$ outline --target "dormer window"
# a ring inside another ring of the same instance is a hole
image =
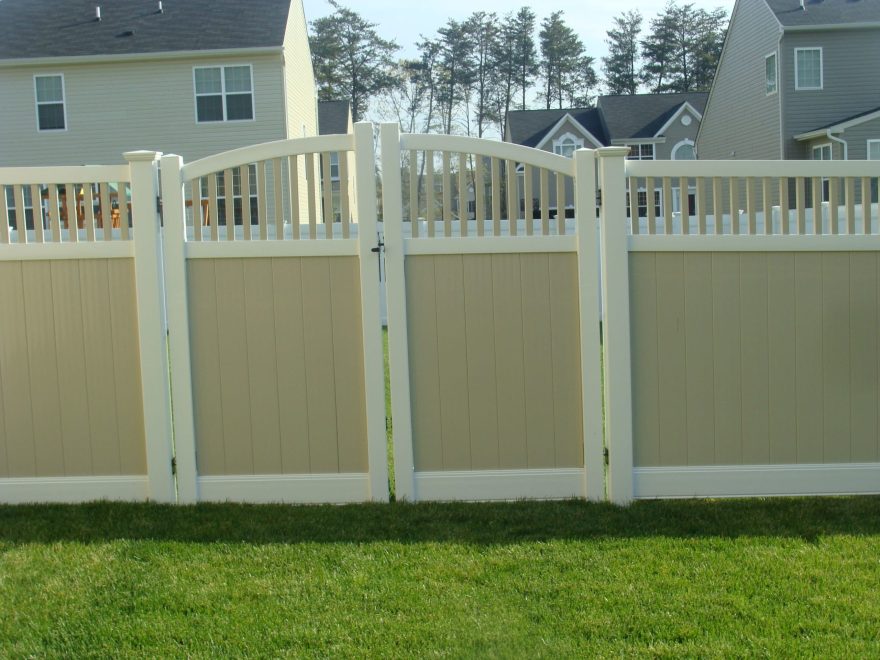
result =
[[[196,118],[198,123],[250,120],[254,119],[254,103],[251,65],[236,66],[198,67],[194,68],[194,78],[196,109]]]
[[[576,150],[584,147],[584,143],[582,139],[578,138],[571,133],[567,133],[554,141],[553,149],[555,154],[570,158],[571,158]]]
[[[795,48],[795,90],[821,90],[823,87],[823,61],[822,48]]]

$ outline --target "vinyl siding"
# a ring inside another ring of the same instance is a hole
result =
[[[301,2],[292,2],[290,10],[284,44],[284,77],[287,137],[292,138],[317,135],[318,130],[316,88],[308,40],[306,22]]]
[[[725,48],[702,124],[702,129],[697,142],[698,157],[703,160],[730,159],[776,159],[780,158],[779,112],[780,94],[767,95],[765,91],[765,56],[777,50],[780,30],[778,22],[763,0],[739,0],[734,11]]]
[[[655,145],[655,160],[671,160],[672,151],[681,141],[686,139],[695,142],[699,128],[700,122],[696,115],[685,109],[685,112],[678,116],[675,120],[661,136],[666,138],[665,143]],[[689,126],[682,125],[681,120],[685,114],[690,115],[693,121]]]
[[[880,58],[880,29],[798,33],[787,33],[784,38],[780,61],[782,65],[780,81],[785,94],[784,109],[785,158],[796,159],[807,157],[802,144],[794,140],[794,136],[875,108],[880,104],[880,68],[876,65]],[[824,89],[813,91],[795,91],[794,48],[823,47]],[[849,158],[857,158],[852,151]]]
[[[842,137],[848,142],[848,152],[850,160],[862,160],[867,158],[867,140],[880,140],[880,118],[867,122],[847,129]]]
[[[187,161],[250,144],[279,139],[285,137],[282,62],[280,56],[258,56],[248,56],[55,66],[37,69],[28,67],[0,69],[0,166],[110,164],[123,162],[123,152],[140,148],[180,154]],[[252,64],[255,99],[255,121],[196,124],[193,78],[193,66]],[[61,132],[37,131],[33,75],[64,73],[68,130]]]

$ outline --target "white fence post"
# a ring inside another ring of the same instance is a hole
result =
[[[585,494],[588,500],[599,501],[605,499],[605,490],[601,396],[600,333],[598,319],[599,303],[599,278],[596,205],[595,151],[585,149],[575,152],[575,201],[578,247],[577,257],[578,261],[582,401],[585,473]]]
[[[406,300],[404,240],[399,124],[385,122],[381,127],[381,158],[383,209],[386,261],[386,283],[388,314],[388,330],[396,496],[398,500],[415,500],[415,492],[410,389]]]
[[[379,255],[372,252],[378,245],[375,156],[373,136],[373,124],[369,122],[359,122],[354,126],[355,144],[355,175],[361,290],[365,387],[367,419],[367,434],[371,500],[387,502],[389,498],[387,440],[385,421],[384,368],[380,312],[380,288]]]
[[[130,163],[132,219],[134,234],[135,265],[140,356],[147,463],[151,500],[168,503],[176,500],[174,478],[172,472],[172,425],[164,301],[164,287],[158,206],[159,194],[157,161],[161,153],[150,151],[125,152],[124,157]],[[120,191],[120,204],[126,203]]]
[[[188,297],[185,248],[186,232],[185,197],[181,172],[183,164],[182,157],[175,155],[165,155],[161,160],[162,204],[164,227],[163,235],[166,308],[168,319],[168,341],[171,358],[170,371],[173,406],[174,449],[176,458],[178,502],[184,504],[198,502],[196,451],[192,388]],[[194,213],[198,212],[194,205]]]
[[[609,455],[608,488],[610,501],[619,504],[628,504],[633,499],[633,441],[630,340],[629,266],[627,238],[625,158],[630,150],[623,146],[598,149],[601,196],[601,246],[603,318],[603,345],[605,361],[605,428]]]

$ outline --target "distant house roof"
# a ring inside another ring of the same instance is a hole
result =
[[[350,105],[349,101],[318,102],[318,116],[319,134],[323,135],[330,134],[347,134],[349,129]]]
[[[794,136],[798,140],[809,140],[827,134],[828,131],[835,132],[839,132],[851,127],[880,118],[880,107],[876,107],[870,110],[856,114]]]
[[[689,103],[700,115],[704,112],[708,97],[708,93],[677,93],[675,94],[650,94],[603,96],[598,98],[597,107],[601,110],[610,140],[641,139],[654,137],[657,133],[680,108],[685,103]]]
[[[832,25],[844,25],[871,22],[880,22],[880,3],[875,0],[805,0],[805,9],[800,8],[800,0],[765,0],[782,25],[786,27],[801,27],[805,28]]]
[[[157,0],[1,0],[0,5],[0,60],[103,55],[128,55],[167,52],[281,47],[292,0],[163,0],[163,13],[159,12]],[[96,20],[96,6],[101,6],[101,21]]]
[[[508,113],[508,130],[512,143],[533,147],[537,146],[562,118],[568,114],[604,145],[610,145],[613,141],[653,138],[678,111],[688,102],[700,115],[704,112],[708,97],[707,93],[688,93],[684,94],[653,94],[606,96],[599,97],[596,108],[581,108],[557,110],[539,110],[515,111]]]

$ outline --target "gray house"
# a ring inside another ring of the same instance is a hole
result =
[[[702,159],[880,159],[880,2],[873,0],[738,0],[733,10],[726,41],[697,140],[697,155]]]
[[[6,0],[0,1],[0,166],[67,165],[122,162],[123,151],[148,149],[181,154],[188,161],[222,151],[261,142],[317,134],[316,94],[302,0]]]

